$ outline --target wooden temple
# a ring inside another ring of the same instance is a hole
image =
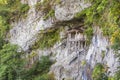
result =
[[[79,49],[84,49],[82,48],[86,47],[86,36],[83,34],[84,30],[82,27],[77,27],[69,29],[68,28],[67,34],[66,32],[67,38],[67,47],[69,47],[69,48],[74,46],[74,50],[78,51],[76,50]]]

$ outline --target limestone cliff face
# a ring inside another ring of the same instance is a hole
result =
[[[92,72],[92,71],[94,67],[97,63],[101,63],[105,65],[107,67],[109,67],[106,73],[106,75],[113,76],[116,71],[118,66],[119,66],[118,60],[115,55],[114,51],[109,47],[110,45],[110,44],[107,38],[103,36],[99,28],[95,28],[94,33],[94,35],[90,44],[90,46],[86,46],[81,40],[76,41],[76,39],[74,39],[74,41],[69,40],[71,39],[67,39],[63,46],[60,46],[60,47],[56,49],[53,48],[53,52],[56,53],[56,63],[51,67],[51,71],[53,71],[56,75],[56,79],[60,80],[66,78],[64,79],[79,80],[92,80],[91,76]],[[84,38],[81,34],[81,38],[84,39]],[[79,34],[76,36],[80,36]],[[85,61],[85,65],[84,63]],[[67,46],[64,46],[65,45]],[[55,51],[57,52],[54,52]]]
[[[47,28],[54,27],[55,27],[54,25],[57,21],[59,24],[59,21],[67,21],[73,19],[75,14],[76,13],[89,6],[89,4],[85,4],[84,1],[74,0],[69,0],[69,1],[67,0],[61,1],[61,3],[54,6],[53,5],[51,9],[53,9],[55,13],[54,15],[55,16],[51,18],[51,17],[46,20],[43,19],[44,17],[43,13],[42,15],[42,10],[40,11],[36,11],[35,9],[35,5],[36,5],[38,0],[22,0],[22,3],[28,3],[30,7],[30,9],[27,15],[27,18],[25,19],[21,19],[17,22],[16,23],[12,23],[13,26],[16,26],[10,31],[11,37],[10,42],[13,43],[17,44],[23,48],[21,49],[28,50],[30,45],[31,45],[33,41],[34,43],[35,35],[41,30],[43,30]],[[39,0],[39,2],[43,2],[40,0]],[[47,6],[46,4],[45,7]]]
[[[41,31],[42,30],[46,30],[52,28],[60,28],[61,26],[65,29],[64,30],[60,32],[60,36],[61,40],[54,45],[53,47],[42,50],[38,48],[39,49],[34,50],[38,55],[39,57],[43,55],[50,55],[52,60],[56,61],[51,67],[50,72],[54,73],[55,75],[56,80],[92,80],[92,71],[94,67],[97,63],[101,63],[107,66],[108,68],[106,75],[113,76],[119,64],[117,59],[114,53],[115,53],[110,47],[110,43],[108,39],[102,35],[102,31],[97,27],[93,26],[93,30],[94,30],[92,39],[90,43],[91,44],[87,44],[87,38],[85,34],[84,33],[84,29],[81,28],[85,26],[80,24],[83,23],[81,20],[75,20],[74,18],[75,14],[81,11],[90,6],[90,4],[85,2],[84,0],[60,0],[60,2],[53,5],[51,2],[51,9],[54,10],[54,16],[50,16],[46,19],[44,19],[47,14],[45,15],[42,10],[37,11],[36,6],[36,4],[44,1],[45,0],[21,0],[22,3],[28,3],[30,7],[30,9],[28,13],[27,12],[27,17],[24,19],[19,19],[18,22],[14,22],[10,24],[14,27],[10,30],[10,36],[11,36],[9,40],[12,44],[16,44],[20,46],[22,48],[20,49],[26,52],[26,53],[30,50],[31,52],[30,48],[35,42],[37,38],[37,36]],[[70,28],[72,27],[76,27],[76,26],[80,28]],[[67,25],[70,24],[72,25]]]

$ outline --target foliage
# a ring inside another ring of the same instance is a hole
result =
[[[83,67],[86,63],[86,61],[84,59],[82,62],[81,60],[81,64]]]
[[[78,19],[86,16],[85,13],[86,15],[86,10],[88,9],[85,9],[75,14],[74,18]]]
[[[117,70],[115,74],[112,78],[111,80],[120,80],[120,65],[119,67],[118,65]],[[118,59],[119,63],[120,61],[120,54],[118,52],[116,55]]]
[[[21,0],[6,0],[4,5],[3,3],[0,7],[0,16],[4,17],[6,20],[10,21],[14,19],[16,19],[16,20],[21,17],[24,16],[25,16],[25,15],[29,9],[29,8],[28,4],[23,4],[19,1]]]
[[[46,74],[43,75],[35,78],[35,80],[49,80],[48,77],[48,75]]]
[[[55,12],[54,11],[52,8],[48,13],[49,14],[47,14],[42,18],[45,20],[49,18],[49,17],[53,17]]]
[[[105,55],[105,51],[103,50],[101,54],[102,60],[104,59]]]
[[[35,80],[55,80],[54,75],[52,74],[44,74],[41,76],[39,76],[34,79]]]
[[[8,30],[8,26],[6,22],[6,19],[5,21],[1,15],[0,18],[0,50],[5,42],[4,40],[7,30]]]
[[[0,80],[24,80],[54,80],[52,75],[52,78],[49,77],[51,76],[47,74],[52,63],[49,59],[49,57],[42,57],[41,60],[34,64],[33,65],[29,70],[27,70],[24,68],[25,64],[22,58],[21,59],[22,53],[17,53],[17,47],[16,45],[6,44],[4,38],[6,37],[6,33],[9,29],[10,27],[9,23],[12,21],[17,20],[21,17],[26,17],[26,13],[28,12],[29,8],[28,4],[22,4],[21,5],[20,0],[0,0]],[[101,27],[104,36],[109,36],[112,46],[115,50],[119,50],[120,48],[120,27],[119,29],[120,23],[120,1],[118,0],[88,0],[91,2],[92,6],[79,13],[78,12],[75,16],[75,18],[78,18],[85,17],[85,25],[88,26],[86,30],[85,29],[85,33],[90,41],[91,37],[92,39],[93,31],[92,26],[96,26],[96,25]],[[32,48],[35,49],[40,48],[42,49],[51,47],[60,39],[59,36],[59,30],[55,29],[39,35],[39,39],[37,40],[35,44]],[[44,20],[54,16],[54,11],[52,8],[52,6],[57,4],[60,3],[60,0],[45,0],[42,2],[38,2],[37,6],[36,4],[36,8],[37,12],[39,10],[43,11],[44,15]],[[94,69],[92,74],[93,80],[108,80],[107,76],[105,74],[104,66],[101,64],[97,64]],[[120,72],[118,69],[118,71],[114,77],[113,78],[109,78],[109,80],[119,80],[120,78]],[[104,57],[104,53],[103,52],[102,57]],[[82,63],[85,64],[85,62]]]
[[[113,79],[114,80],[120,80],[120,70],[118,70],[115,75]]]
[[[29,9],[29,8],[28,4],[22,4],[20,7],[20,12],[22,13],[26,13]]]
[[[88,27],[85,31],[84,33],[87,35],[88,40],[90,40],[92,38],[93,32],[93,28],[92,27]]]
[[[108,80],[108,78],[105,73],[104,66],[102,64],[98,63],[97,63],[93,70],[92,76],[93,80]]]
[[[35,72],[34,70],[35,74],[38,73],[43,74],[48,72],[49,70],[49,68],[52,64],[52,62],[50,61],[48,56],[42,56],[40,61],[36,63],[35,68]]]
[[[38,11],[41,10],[45,12],[47,12],[51,10],[52,9],[52,5],[53,6],[60,3],[62,1],[60,0],[50,0],[52,1],[48,0],[42,0],[44,1],[36,2],[38,3],[34,6],[36,6],[36,10]]]
[[[42,33],[38,36],[39,38],[36,42],[32,47],[32,49],[33,49],[42,48],[40,49],[48,48],[52,47],[56,42],[60,40],[59,31],[61,30],[57,29],[53,29],[55,30],[50,30],[45,33]]]
[[[20,57],[21,53],[18,53],[17,50],[17,46],[16,45],[6,44],[5,44],[0,51],[0,80],[16,80],[18,76],[19,77],[21,73],[22,75],[23,67],[22,69],[23,63],[23,61]]]
[[[40,79],[40,80],[44,78],[46,79],[44,80],[54,80],[54,75],[49,75],[47,74],[51,65],[52,65],[52,62],[50,61],[48,56],[44,56],[40,58],[42,59],[36,63],[35,62],[31,68],[27,70],[25,67],[26,63],[26,60],[22,58],[21,58],[23,54],[22,53],[18,53],[17,51],[17,47],[16,45],[6,44],[5,44],[0,51],[0,80],[19,80],[17,79],[22,80],[38,80],[36,79],[39,75]],[[46,74],[46,78],[45,76]]]
[[[86,26],[98,26],[102,29],[103,33],[104,36],[108,36],[111,40],[112,38],[111,42],[113,46],[114,44],[114,49],[119,49],[119,42],[118,38],[119,38],[116,34],[115,36],[115,31],[116,33],[119,29],[120,20],[119,16],[120,12],[120,1],[118,0],[86,0],[86,1],[91,3],[91,6],[88,8],[87,8],[81,12],[78,13],[74,16],[78,18],[84,17],[85,21],[84,19],[85,22],[84,22]]]
[[[47,75],[49,74],[47,74],[49,71],[49,69],[52,64],[52,63],[49,58],[48,56],[42,56],[40,61],[39,61],[32,66],[33,67],[29,69],[26,73],[25,75],[24,73],[23,79],[26,80],[36,80],[40,78],[43,78],[41,79],[45,78],[45,80],[47,79],[45,77],[46,75],[48,80],[50,79],[48,78],[52,77]],[[44,75],[44,76],[43,77],[43,75]]]
[[[21,4],[20,0],[0,0],[0,80],[35,80],[36,77],[40,76],[42,79],[42,76],[46,75],[47,76],[47,80],[53,80],[54,76],[51,76],[47,74],[52,63],[49,59],[49,57],[42,57],[41,60],[36,63],[33,64],[32,68],[28,69],[26,69],[26,66],[25,68],[27,62],[25,61],[28,61],[21,56],[25,56],[21,53],[23,52],[17,52],[18,47],[15,45],[13,45],[8,43],[6,44],[5,40],[4,40],[6,36],[7,32],[10,28],[10,25],[9,25],[11,21],[17,20],[22,17],[25,17],[27,12],[29,9],[29,8],[28,4]]]
[[[116,50],[120,49],[120,29],[116,30],[112,35],[112,36],[110,40],[113,45],[112,44],[112,48]]]
[[[5,36],[6,38],[6,32],[10,29],[10,25],[9,25],[11,21],[17,20],[17,19],[21,17],[19,16],[25,16],[25,13],[29,10],[29,6],[26,4],[22,4],[21,5],[20,0],[0,0],[0,5],[1,3],[0,8],[0,48],[1,48],[5,41],[4,40]]]
[[[120,44],[117,45],[115,44],[120,42],[117,40],[118,36],[119,35],[115,35],[115,32],[119,32],[116,30],[119,30],[119,26],[118,28],[119,24],[118,26],[120,19],[119,21],[120,7],[120,3],[119,5],[120,2],[117,0],[107,1],[109,0],[103,0],[98,2],[100,4],[98,6],[94,6],[97,8],[94,8],[98,11],[95,13],[99,14],[98,22],[97,22],[100,27],[101,25],[102,31],[103,29],[103,34],[109,36],[112,42],[112,45],[116,45],[114,48],[114,49],[118,49],[120,47],[118,45]],[[95,20],[97,19],[96,17]]]
[[[55,13],[53,8],[51,7],[54,6],[57,4],[60,4],[61,1],[59,0],[42,0],[44,1],[37,2],[36,6],[35,4],[36,11],[41,11],[44,15],[43,19],[45,20],[51,17],[54,17]]]
[[[87,2],[90,2],[92,4],[91,7],[90,7],[86,9],[85,8],[84,14],[81,15],[84,15],[85,19],[84,22],[85,20],[85,25],[90,26],[98,26],[100,27],[102,31],[104,36],[108,36],[108,38],[109,38],[113,49],[115,50],[119,50],[120,48],[120,26],[119,28],[120,24],[120,1],[118,0],[87,0]],[[119,74],[120,76],[119,70],[120,72],[119,68],[115,76],[108,79],[111,80],[118,80],[120,79]],[[98,68],[99,70],[97,71],[100,71],[100,68]],[[101,73],[99,72],[98,72],[99,75]],[[97,76],[97,74],[96,75],[96,77],[98,77],[100,76]],[[100,80],[102,80],[101,78]]]
[[[0,5],[5,4],[7,4],[7,0],[0,0]]]
[[[22,4],[21,5],[20,0],[0,0],[0,5],[1,3],[0,8],[0,48],[1,48],[5,41],[4,42],[4,38],[5,38],[7,33],[6,32],[10,29],[10,25],[9,25],[11,21],[17,20],[17,19],[21,17],[19,16],[25,16],[26,12],[30,9],[29,8],[28,4]]]

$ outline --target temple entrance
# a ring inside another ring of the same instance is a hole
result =
[[[67,47],[69,50],[67,51],[71,52],[75,51],[73,52],[80,51],[86,47],[87,46],[86,43],[86,37],[83,33],[83,31],[84,30],[80,29],[72,28],[74,29],[69,29],[67,32]]]

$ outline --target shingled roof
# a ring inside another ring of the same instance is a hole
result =
[[[76,27],[73,28],[69,29],[68,29],[67,33],[73,33],[77,32],[82,33],[84,32],[84,28],[80,26]]]

